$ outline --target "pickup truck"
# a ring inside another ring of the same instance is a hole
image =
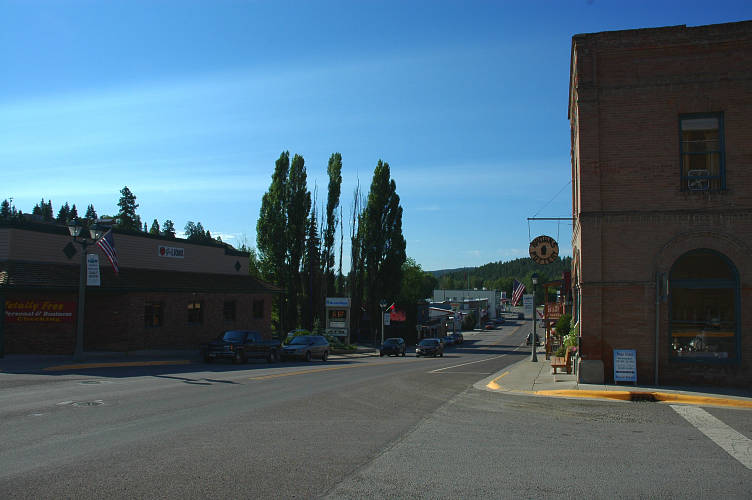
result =
[[[231,359],[234,363],[241,364],[246,363],[248,359],[255,358],[265,359],[271,363],[280,360],[281,343],[277,340],[265,340],[260,332],[247,330],[228,330],[219,335],[216,339],[201,347],[201,353],[205,362],[210,363],[216,359]]]

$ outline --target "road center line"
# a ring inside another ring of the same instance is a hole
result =
[[[250,377],[249,380],[264,380],[284,377],[297,375],[301,375],[345,369],[349,368],[373,366],[391,364],[386,362],[376,363],[353,364],[341,366],[335,366],[295,371],[274,374],[256,377]]]
[[[752,441],[706,411],[702,408],[694,406],[674,405],[670,405],[675,411],[719,446],[748,469],[752,470]]]
[[[477,363],[498,359],[502,357],[507,356],[507,354],[503,354],[498,356],[470,362],[460,364],[446,367],[430,371],[427,373],[435,373],[453,368],[464,366]]]

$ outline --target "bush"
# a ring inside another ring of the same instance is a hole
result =
[[[566,356],[566,354],[567,346],[563,345],[559,347],[554,354],[555,356],[562,357]]]
[[[465,315],[462,321],[462,329],[465,330],[473,330],[476,324],[475,314],[476,313],[472,312],[466,315]]]
[[[555,327],[556,331],[556,335],[561,339],[565,338],[570,334],[571,328],[571,320],[572,318],[570,314],[563,314],[556,323]]]

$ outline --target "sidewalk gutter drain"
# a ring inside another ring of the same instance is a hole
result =
[[[657,402],[657,400],[654,395],[655,394],[650,393],[636,392],[631,392],[630,395],[630,401],[635,402]]]

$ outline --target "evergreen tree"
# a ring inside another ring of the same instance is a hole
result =
[[[388,164],[379,160],[374,172],[366,208],[363,214],[363,227],[362,249],[364,260],[367,296],[366,301],[369,317],[376,318],[380,316],[379,303],[382,299],[390,301],[396,299],[400,290],[402,274],[402,266],[406,259],[406,244],[402,232],[402,209],[394,180],[390,178],[390,169]]]
[[[165,235],[166,236],[170,238],[174,238],[176,233],[175,232],[174,224],[172,220],[168,219],[163,222],[162,229]]]
[[[0,204],[0,220],[7,221],[11,220],[13,214],[10,201],[8,199],[4,199]]]
[[[43,216],[45,221],[48,222],[55,222],[54,213],[51,200],[48,200],[48,201],[45,207],[43,207]]]
[[[303,311],[302,326],[312,332],[316,319],[320,319],[320,313],[322,309],[321,290],[321,258],[320,247],[321,243],[318,232],[316,209],[316,205],[314,200],[311,215],[308,221],[308,226],[305,249],[305,253],[303,259],[303,274],[304,298],[302,307]]]
[[[149,231],[149,234],[155,235],[159,235],[160,233],[160,227],[156,217],[153,221],[153,222]]]
[[[77,209],[75,204],[73,204],[70,210],[69,215],[69,219],[72,221],[78,220],[79,216],[78,215]]]
[[[92,204],[89,204],[86,211],[85,216],[85,218],[88,224],[92,224],[95,223],[98,218],[97,213],[94,208]]]
[[[66,224],[70,218],[70,208],[67,200],[61,207],[56,218],[56,222],[60,224]]]
[[[120,209],[117,217],[119,220],[118,227],[128,230],[137,231],[141,231],[141,224],[140,217],[136,214],[136,210],[139,206],[136,202],[136,197],[126,185],[120,192],[121,196],[117,204]]]
[[[148,233],[148,227],[146,222],[144,222],[143,227],[143,231],[144,233]]]

